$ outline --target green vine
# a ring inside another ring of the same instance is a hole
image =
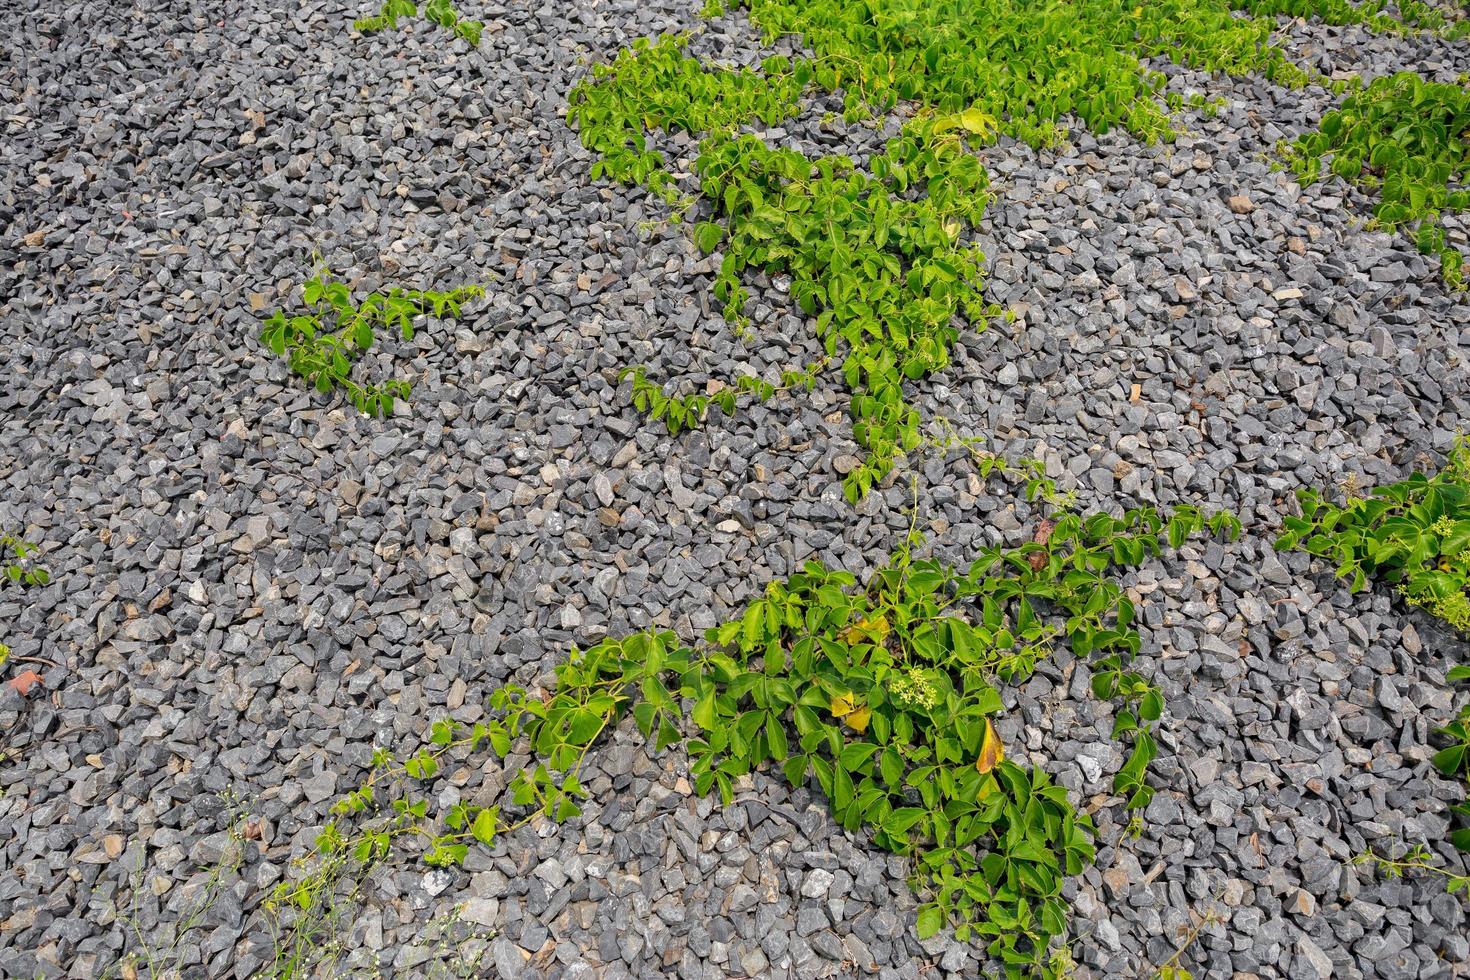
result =
[[[1404,480],[1374,489],[1367,498],[1350,492],[1341,506],[1332,503],[1310,487],[1297,492],[1303,515],[1284,519],[1284,530],[1274,545],[1278,550],[1299,549],[1334,563],[1336,576],[1349,582],[1353,592],[1367,588],[1371,579],[1380,578],[1392,583],[1405,601],[1446,622],[1453,629],[1470,636],[1470,439],[1460,438],[1450,453],[1446,465],[1436,474],[1415,473]],[[1455,719],[1436,731],[1451,741],[1432,758],[1433,765],[1446,777],[1470,777],[1470,705],[1465,705]],[[1459,848],[1470,851],[1470,825],[1450,832],[1450,840]],[[1470,667],[1456,666],[1446,673],[1450,683],[1470,678]],[[1451,810],[1470,823],[1470,804],[1460,803]]]
[[[1238,17],[1220,0],[1178,0],[1137,6],[1109,0],[1044,4],[1007,0],[930,3],[923,0],[748,0],[749,14],[769,42],[794,34],[812,53],[810,57],[767,56],[757,68],[708,65],[686,55],[687,35],[641,39],[592,72],[569,92],[568,118],[595,156],[591,176],[645,186],[681,217],[694,211],[693,240],[704,253],[721,253],[713,290],[739,331],[747,330],[745,272],[752,267],[791,277],[791,300],[808,316],[852,394],[854,434],[866,458],[845,476],[845,493],[854,503],[920,443],[918,413],[905,396],[905,385],[945,368],[962,322],[979,323],[998,311],[983,298],[983,255],[964,236],[979,220],[989,199],[987,175],[968,144],[987,144],[1001,132],[1037,145],[1055,145],[1067,135],[1056,120],[1069,112],[1100,133],[1118,124],[1146,140],[1172,138],[1163,74],[1144,68],[1143,59],[1163,54],[1189,65],[1239,74],[1260,73],[1286,85],[1314,80],[1271,43],[1272,19]],[[907,104],[914,107],[900,133],[863,167],[843,155],[811,158],[790,149],[774,149],[741,128],[758,122],[770,127],[797,115],[812,92],[841,93],[849,121]],[[657,143],[675,130],[701,137],[693,167],[698,194],[682,191]],[[634,395],[646,404],[663,404],[641,387]]]
[[[462,19],[451,0],[426,0],[423,11],[424,17],[468,42],[472,46],[478,46],[483,28],[483,22]],[[416,17],[419,12],[415,0],[384,0],[377,15],[356,19],[353,24],[354,29],[364,34],[397,28],[398,17]]]
[[[1379,192],[1380,200],[1373,211],[1376,225],[1390,232],[1402,228],[1410,232],[1420,252],[1439,256],[1444,280],[1455,288],[1464,288],[1461,253],[1447,242],[1440,215],[1470,210],[1470,191],[1461,186],[1470,174],[1470,142],[1465,139],[1470,123],[1470,94],[1463,85],[1428,82],[1413,71],[1376,79],[1347,97],[1340,108],[1325,115],[1317,131],[1306,133],[1284,150],[1287,161],[1304,185],[1324,177],[1323,160],[1330,155],[1329,173]]]
[[[709,408],[716,407],[728,417],[733,417],[739,400],[744,395],[761,402],[771,401],[777,393],[799,389],[810,390],[815,386],[818,375],[827,363],[824,359],[805,369],[782,371],[780,385],[774,385],[756,376],[744,374],[736,376],[732,385],[720,387],[706,394],[672,395],[666,394],[663,387],[649,380],[644,366],[624,367],[617,376],[620,381],[628,380],[632,387],[631,397],[635,408],[657,420],[664,420],[671,435],[703,426]]]
[[[1301,517],[1287,517],[1275,545],[1278,550],[1299,549],[1334,563],[1337,577],[1348,580],[1353,591],[1364,590],[1375,576],[1394,584],[1406,601],[1444,620],[1457,631],[1470,634],[1470,440],[1462,438],[1451,451],[1445,467],[1432,476],[1417,472],[1399,482],[1375,488],[1368,497],[1349,495],[1339,507],[1310,487],[1298,491]]]
[[[334,806],[335,819],[318,837],[319,869],[382,859],[399,837],[421,839],[429,864],[457,864],[476,841],[487,844],[538,816],[561,821],[577,816],[588,793],[578,777],[586,754],[609,729],[628,715],[658,751],[684,741],[696,792],[733,800],[735,779],[766,767],[798,786],[814,780],[844,828],[870,830],[875,846],[913,859],[913,883],[922,900],[916,929],[923,938],[951,923],[960,939],[979,938],[1012,976],[1055,976],[1053,942],[1067,930],[1061,883],[1093,861],[1092,825],[1044,771],[1010,762],[993,719],[1005,709],[998,685],[1022,683],[1061,640],[1090,664],[1094,693],[1119,702],[1113,733],[1134,745],[1113,783],[1130,808],[1146,804],[1152,792],[1145,779],[1163,703],[1157,688],[1127,666],[1140,647],[1132,603],[1113,576],[1206,528],[1236,533],[1234,518],[1181,508],[1167,518],[1145,508],[1117,517],[1059,512],[1020,547],[985,549],[966,571],[912,555],[923,538],[916,533],[866,582],[814,562],[749,605],[740,617],[708,631],[703,644],[690,648],[666,630],[640,633],[575,651],[555,672],[555,687],[544,693],[508,685],[491,694],[489,719],[467,727],[446,719],[432,723],[428,744],[401,760],[379,749],[368,780]],[[502,759],[529,751],[535,760],[512,776],[505,800],[484,807],[461,803],[433,816],[416,787],[431,782],[448,762],[486,748]],[[309,907],[325,886],[319,872],[281,886],[278,900]]]
[[[1412,846],[1401,858],[1392,858],[1370,851],[1358,855],[1354,860],[1354,864],[1371,864],[1382,874],[1389,879],[1401,877],[1412,870],[1443,877],[1449,893],[1464,892],[1470,895],[1470,876],[1454,872],[1433,861],[1434,856],[1423,844]]]
[[[414,337],[414,318],[431,314],[438,318],[458,317],[465,302],[484,296],[484,288],[473,284],[446,291],[391,289],[387,293],[373,292],[356,304],[346,283],[334,280],[329,269],[321,265],[303,287],[303,298],[310,310],[290,316],[280,309],[264,321],[259,339],[278,355],[286,355],[290,369],[324,394],[341,387],[360,412],[377,417],[391,413],[395,398],[408,398],[409,384],[396,378],[374,385],[361,385],[349,377],[352,362],[373,346],[376,327],[395,328],[406,342]]]

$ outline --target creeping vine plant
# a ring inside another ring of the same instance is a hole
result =
[[[1349,581],[1354,592],[1366,588],[1371,578],[1383,578],[1394,585],[1406,601],[1441,619],[1460,633],[1470,635],[1470,439],[1461,438],[1451,451],[1445,467],[1432,476],[1417,472],[1401,482],[1375,488],[1368,497],[1349,496],[1340,507],[1309,488],[1297,492],[1303,515],[1284,519],[1284,531],[1275,544],[1278,549],[1299,548],[1334,563],[1337,576]],[[1434,755],[1433,763],[1445,776],[1470,776],[1470,708],[1468,704],[1440,731],[1451,743]],[[1470,850],[1470,826],[1453,832],[1450,840],[1461,849]],[[1449,682],[1470,679],[1470,667],[1458,666],[1447,672]],[[1470,804],[1461,803],[1452,809],[1470,819]]]
[[[819,361],[807,369],[782,371],[780,385],[774,385],[752,375],[738,375],[731,386],[723,386],[706,394],[667,395],[661,386],[649,380],[643,366],[628,366],[619,372],[619,380],[629,380],[632,386],[632,400],[637,409],[655,419],[663,419],[670,433],[676,436],[680,431],[696,429],[702,425],[710,407],[717,407],[727,416],[733,416],[739,399],[745,395],[762,402],[770,401],[778,392],[799,389],[812,390],[825,361]]]
[[[1349,580],[1354,592],[1366,588],[1371,578],[1380,577],[1394,584],[1407,601],[1442,619],[1461,632],[1470,634],[1470,440],[1461,438],[1451,452],[1445,467],[1432,476],[1417,472],[1401,482],[1375,488],[1367,497],[1349,496],[1340,507],[1310,488],[1297,492],[1303,515],[1284,519],[1284,531],[1275,544],[1279,550],[1298,548],[1334,562],[1337,576]]]
[[[988,177],[967,143],[986,143],[1002,132],[1038,145],[1058,143],[1066,134],[1057,119],[1071,113],[1099,132],[1118,124],[1149,140],[1171,136],[1161,73],[1145,69],[1143,59],[1162,54],[1188,64],[1238,73],[1260,72],[1289,85],[1311,78],[1270,43],[1273,20],[1238,17],[1220,0],[1169,0],[1140,6],[1105,0],[1053,5],[1009,0],[848,2],[844,0],[747,0],[748,13],[770,42],[789,34],[803,39],[811,57],[770,56],[756,68],[707,65],[685,55],[687,37],[640,39],[571,90],[567,116],[596,157],[591,175],[645,186],[682,216],[697,210],[692,235],[701,251],[721,253],[714,289],[728,319],[746,329],[746,269],[789,274],[792,300],[809,317],[852,394],[853,431],[867,458],[846,476],[845,493],[855,502],[919,444],[919,418],[903,387],[946,367],[962,322],[977,323],[997,311],[983,299],[983,255],[965,238],[988,204]],[[745,126],[774,126],[798,114],[807,92],[842,92],[850,120],[906,102],[913,108],[899,134],[863,167],[842,154],[813,158],[791,149],[773,149]],[[655,141],[676,130],[702,138],[693,165],[699,196],[682,191]],[[634,387],[640,406],[664,404]]]
[[[358,409],[368,415],[385,416],[392,411],[394,398],[408,398],[409,383],[396,379],[373,385],[362,385],[349,378],[352,362],[373,346],[376,326],[396,329],[405,341],[413,338],[415,317],[431,314],[438,318],[458,317],[465,302],[485,295],[482,287],[473,284],[446,291],[391,289],[386,293],[372,292],[358,304],[353,302],[348,284],[333,279],[331,271],[322,266],[303,286],[303,298],[310,311],[289,316],[279,309],[263,322],[260,339],[278,355],[286,355],[291,370],[325,394],[340,386]]]
[[[1145,771],[1154,749],[1151,729],[1164,708],[1158,690],[1127,666],[1139,647],[1132,603],[1114,576],[1205,527],[1233,532],[1239,527],[1227,514],[1208,518],[1186,507],[1166,519],[1149,509],[1117,517],[1060,512],[1021,547],[985,549],[966,571],[913,557],[916,534],[867,583],[814,561],[749,605],[740,617],[708,631],[703,644],[690,648],[670,632],[648,631],[576,651],[555,670],[555,688],[544,694],[509,685],[491,694],[489,719],[465,727],[445,718],[431,725],[429,744],[401,760],[379,749],[367,782],[340,801],[317,843],[324,867],[382,858],[400,836],[423,838],[430,864],[458,864],[476,841],[488,844],[538,815],[560,821],[578,815],[588,793],[578,778],[584,756],[626,714],[659,751],[684,740],[696,791],[732,799],[736,779],[764,766],[798,786],[814,781],[845,828],[870,830],[875,846],[913,858],[913,884],[921,896],[917,932],[926,938],[950,922],[961,939],[980,938],[1011,975],[1052,975],[1052,942],[1065,934],[1067,913],[1061,885],[1094,859],[1093,826],[1045,771],[1008,760],[994,720],[1005,708],[1000,686],[1023,682],[1059,640],[1089,662],[1097,695],[1121,701],[1114,733],[1132,739],[1134,750],[1115,778],[1115,789],[1135,808],[1151,797]],[[500,758],[530,751],[534,760],[510,779],[506,798],[485,807],[461,802],[433,817],[414,784],[431,782],[447,762],[486,746]],[[282,885],[278,899],[308,906],[321,883],[313,875]]]
[[[483,28],[483,22],[463,19],[450,0],[426,0],[423,13],[428,20],[445,28],[475,47],[479,44]],[[398,17],[414,17],[419,13],[415,0],[385,0],[377,15],[357,19],[352,26],[361,33],[370,33],[388,29],[396,29]]]
[[[1403,228],[1412,233],[1421,253],[1439,255],[1444,280],[1458,288],[1463,288],[1462,254],[1447,242],[1441,215],[1470,210],[1470,190],[1462,187],[1470,171],[1470,142],[1465,137],[1470,124],[1470,94],[1462,84],[1430,83],[1414,72],[1407,71],[1373,80],[1368,86],[1350,94],[1338,109],[1325,114],[1317,130],[1300,136],[1287,150],[1287,159],[1305,184],[1323,176],[1323,159],[1331,154],[1330,173],[1379,192],[1380,200],[1373,212],[1376,223],[1387,231]]]

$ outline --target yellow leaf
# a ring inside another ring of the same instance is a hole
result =
[[[995,127],[996,119],[977,107],[973,106],[959,114],[959,122],[962,128],[975,135],[984,136],[991,132]]]
[[[844,722],[855,731],[860,733],[865,732],[871,718],[871,709],[864,705],[856,708],[846,715]]]
[[[831,698],[830,707],[830,711],[833,716],[837,718],[841,718],[851,713],[854,709],[854,700],[852,694],[836,696]]]
[[[850,645],[866,638],[877,644],[882,644],[888,634],[890,628],[885,616],[880,615],[875,619],[864,618],[854,625],[849,627],[840,634],[840,639],[845,643]]]
[[[1003,746],[994,729],[988,716],[985,721],[985,732],[976,766],[977,770],[983,774],[988,773],[996,767],[1005,757]]]

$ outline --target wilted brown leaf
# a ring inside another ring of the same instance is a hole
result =
[[[1038,525],[1033,537],[1035,543],[1043,546],[1047,544],[1055,527],[1055,522],[1049,519],[1044,519]],[[1048,556],[1046,552],[1034,552],[1027,557],[1033,570],[1039,571],[1047,564]]]

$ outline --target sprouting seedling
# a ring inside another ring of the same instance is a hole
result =
[[[275,312],[264,322],[260,339],[277,354],[287,357],[290,368],[324,394],[340,387],[359,410],[371,416],[386,416],[392,409],[395,399],[409,396],[409,384],[396,378],[374,385],[362,385],[349,377],[352,363],[374,345],[376,325],[396,329],[404,341],[413,339],[415,317],[431,314],[439,318],[459,317],[464,303],[484,295],[483,287],[472,284],[446,291],[391,289],[385,293],[371,292],[359,305],[353,302],[347,283],[335,280],[330,270],[322,264],[303,287],[303,298],[310,310],[289,316],[282,309]]]

